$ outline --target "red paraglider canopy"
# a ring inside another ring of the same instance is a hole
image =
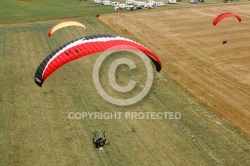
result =
[[[70,62],[79,58],[110,49],[120,50],[124,49],[131,50],[137,50],[143,53],[151,59],[155,66],[158,73],[161,69],[161,62],[155,53],[150,50],[141,44],[129,39],[120,36],[112,35],[92,35],[72,41],[60,47],[45,58],[38,67],[36,71],[34,79],[36,84],[41,87],[44,81],[55,71],[62,66]]]
[[[214,26],[218,23],[225,18],[232,16],[236,17],[240,23],[241,21],[241,17],[238,15],[234,13],[222,13],[218,15],[214,18],[213,23]]]

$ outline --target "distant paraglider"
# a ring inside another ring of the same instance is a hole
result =
[[[70,21],[71,20],[67,21],[62,21],[52,26],[48,31],[48,35],[49,37],[56,31],[62,28],[70,26],[78,26],[83,27],[87,32],[87,27],[81,23],[74,21]]]
[[[232,16],[236,18],[238,21],[239,22],[241,22],[241,17],[238,15],[234,13],[226,12],[228,13],[222,13],[216,16],[213,20],[213,25],[216,26],[219,22],[228,17],[232,17]],[[227,40],[225,39],[224,38],[222,42],[223,46],[225,44],[227,44]]]
[[[55,71],[62,66],[70,62],[79,58],[110,49],[117,50],[121,50],[125,49],[130,50],[136,50],[141,52],[148,56],[155,65],[158,72],[161,70],[161,62],[157,55],[150,50],[144,46],[132,40],[122,37],[114,35],[92,35],[94,36],[89,36],[72,41],[60,47],[47,56],[41,63],[38,67],[36,71],[34,79],[36,84],[41,87],[44,81]]]
[[[241,17],[238,15],[234,13],[222,13],[218,15],[213,19],[213,24],[214,26],[218,24],[219,22],[225,18],[233,16],[237,18],[240,23],[241,21]]]

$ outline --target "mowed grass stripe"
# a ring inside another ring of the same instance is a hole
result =
[[[62,158],[62,153],[64,154],[68,154],[65,152],[69,152],[69,148],[64,146],[66,146],[68,145],[63,142],[64,137],[62,135],[64,134],[58,134],[62,129],[61,121],[62,119],[59,113],[59,111],[63,108],[59,107],[62,105],[60,104],[56,104],[58,103],[54,100],[61,96],[54,95],[53,93],[53,100],[51,100],[49,104],[53,103],[56,109],[46,110],[50,112],[51,112],[51,116],[52,120],[50,123],[54,123],[49,125],[52,127],[51,129],[51,133],[53,133],[54,137],[50,140],[53,144],[54,145],[50,147],[50,150],[54,152],[56,154],[57,158],[55,161],[55,164],[61,163],[62,164],[67,164],[72,163],[71,156],[69,157],[70,159],[71,160],[66,160],[66,158]],[[38,39],[41,41],[47,41],[46,34],[47,33],[41,33],[41,32],[40,28],[38,31],[40,32],[38,35]],[[41,53],[42,51],[42,50],[46,50],[45,47],[46,47],[44,43],[48,43],[46,42],[40,42],[42,43],[38,46],[41,48]],[[50,87],[51,90],[48,92],[46,93],[50,93],[53,91]],[[46,88],[40,89],[38,86],[39,90],[47,89]],[[41,63],[39,62],[37,65],[38,65]],[[68,153],[69,156],[71,153]],[[47,55],[44,56],[44,57],[45,58]],[[56,110],[58,111],[55,111]]]
[[[5,76],[6,72],[5,68],[5,63],[1,63],[1,73],[0,82],[1,86],[0,90],[1,94],[1,106],[0,115],[1,113],[0,120],[0,124],[1,122],[0,128],[1,128],[0,132],[1,136],[0,157],[0,164],[3,164],[8,162],[7,154],[11,153],[10,152],[10,150],[8,147],[10,141],[9,136],[9,131],[8,133],[9,127],[9,123],[8,123],[10,115],[6,109],[8,106],[8,100],[5,92],[7,91],[7,80]],[[8,37],[8,33],[5,31],[1,31],[1,37],[0,35],[1,41],[1,62],[4,62],[6,58],[4,55],[6,51],[6,46],[5,41],[6,43],[6,38]]]
[[[144,123],[149,123],[146,133],[150,133],[152,139],[145,143],[147,144],[152,141],[157,145],[159,145],[154,149],[153,145],[149,146],[156,154],[165,154],[163,155],[158,155],[154,157],[158,156],[158,160],[162,162],[167,161],[168,165],[175,165],[179,163],[177,162],[183,162],[183,160],[179,160],[177,159],[181,156],[175,156],[173,161],[170,160],[174,157],[170,155],[176,153],[177,153],[178,148],[179,147],[180,149],[181,145],[182,144],[178,144],[178,147],[177,147],[175,146],[176,142],[180,143],[182,141],[178,139],[177,135],[173,135],[170,133],[174,133],[176,134],[180,131],[175,131],[178,130],[175,126],[176,121],[180,121],[178,120],[162,119],[164,120],[152,120]],[[157,110],[157,112],[178,112],[178,110],[175,110],[171,109],[167,103],[163,104],[160,99],[162,97],[153,94],[149,96],[152,101],[152,105],[157,106],[157,109],[152,107],[150,110]],[[168,96],[171,90],[164,95]],[[155,133],[165,133],[164,135],[160,134],[161,135]],[[147,124],[141,124],[142,126],[138,128],[140,128]],[[165,147],[167,148],[162,148]]]
[[[6,153],[11,157],[13,157],[13,161],[18,163],[20,162],[16,160],[15,156],[21,155],[20,154],[19,148],[20,142],[20,136],[17,134],[20,133],[20,127],[16,125],[15,121],[18,121],[19,114],[15,104],[19,105],[18,104],[15,99],[15,97],[18,97],[18,92],[16,92],[16,88],[12,81],[16,83],[18,80],[16,76],[14,75],[16,71],[13,71],[13,69],[16,64],[17,63],[12,61],[13,56],[13,52],[12,51],[10,46],[3,54],[4,55],[4,59],[5,65],[9,67],[9,69],[4,68],[3,73],[1,80],[6,83],[5,86],[4,86],[0,88],[4,88],[3,95],[3,102],[6,104],[3,104],[3,108],[1,111],[7,116],[3,116],[3,121],[5,121],[7,125],[5,126],[8,127],[4,130],[6,135],[5,142],[4,146],[9,146],[16,150],[12,152],[9,148]],[[4,41],[6,44],[11,46],[13,41],[11,32],[6,32],[5,35]],[[6,155],[5,161],[8,163],[12,163],[8,159]],[[12,132],[14,130],[17,132]],[[14,140],[17,139],[17,141]]]
[[[19,132],[15,133],[18,135],[15,137],[20,137],[20,139],[15,143],[18,148],[21,148],[17,150],[19,153],[18,155],[14,156],[17,162],[19,160],[19,163],[20,165],[24,163],[24,162],[18,159],[21,158],[29,158],[30,156],[31,149],[30,148],[26,146],[30,142],[27,140],[23,138],[25,137],[29,137],[30,135],[28,128],[29,125],[27,124],[23,124],[18,126],[19,130]],[[21,47],[19,47],[16,41],[16,33],[12,33],[12,37],[11,35],[12,41],[12,45],[14,46],[18,46],[15,48],[18,48],[18,52],[15,52],[15,49],[11,50],[13,51],[13,60],[16,59],[16,61],[14,61],[15,66],[14,71],[16,73],[18,80],[11,83],[16,84],[22,85],[22,77],[25,77],[22,70],[23,64],[16,55],[22,56],[23,57],[21,49]],[[20,106],[23,101],[24,100],[23,95],[28,95],[23,92],[23,86],[18,86],[14,85],[16,86],[12,89],[17,89],[16,92],[16,96],[15,101],[16,99],[16,104],[14,105]],[[18,112],[17,113],[19,116],[14,120],[21,121],[26,121],[28,124],[29,122],[29,116],[30,115],[26,114],[26,109],[23,107],[19,107],[14,110]],[[25,43],[25,41],[21,42],[24,43]]]
[[[134,156],[131,156],[136,146],[136,151],[140,151],[139,147],[131,143],[134,142],[135,144],[134,140],[127,140],[128,136],[124,135],[125,131],[127,131],[131,130],[131,127],[127,121],[120,122],[122,121],[120,120],[113,120],[111,121],[104,121],[105,125],[105,130],[108,131],[109,139],[110,143],[111,142],[109,146],[107,146],[107,155],[110,159],[111,157],[112,165],[126,165],[124,164],[132,165],[130,164],[139,165],[141,164],[141,160],[140,160]],[[120,137],[124,138],[121,141]],[[116,110],[112,110],[113,113]],[[107,109],[103,109],[104,111]],[[114,138],[114,134],[116,135]],[[125,160],[122,159],[127,159]]]
[[[159,121],[155,121],[155,126],[159,126],[157,129],[160,131],[155,131],[155,128],[154,131],[157,132],[163,132],[167,135],[163,135],[155,139],[161,141],[165,140],[164,143],[165,143],[167,148],[166,149],[159,147],[159,149],[161,148],[163,152],[159,153],[162,154],[168,154],[175,153],[180,155],[184,152],[181,152],[181,147],[186,148],[187,148],[185,144],[188,142],[192,145],[192,141],[190,142],[189,136],[184,134],[181,128],[182,122],[184,120],[174,120],[166,119],[168,120]],[[178,112],[182,113],[183,118],[185,118],[185,111],[190,111],[190,108],[185,108],[185,101],[186,97],[184,96],[180,97],[181,93],[179,88],[179,90],[175,89],[173,93],[172,91],[173,87],[169,86],[170,82],[173,82],[169,79],[166,90],[164,91],[165,93],[164,97],[158,93],[155,97],[151,97],[156,105],[161,108],[160,110],[168,112],[170,111],[173,112]],[[173,165],[184,163],[188,163],[191,161],[179,160],[177,159],[188,155],[190,156],[195,155],[192,157],[199,156],[199,151],[202,149],[198,149],[190,146],[188,148],[190,153],[182,156],[176,156],[175,160]],[[172,97],[167,100],[171,101],[168,103],[161,101],[167,96],[173,96],[174,99],[175,97],[175,102],[171,99]],[[193,161],[194,163],[192,164],[198,164],[203,161],[199,158],[205,158],[204,156],[200,156],[200,157]],[[159,83],[162,81],[157,81],[158,83],[157,87],[164,89],[166,89]],[[173,105],[179,105],[178,109],[174,108]],[[156,141],[157,145],[161,145],[161,143]],[[183,140],[181,139],[186,139],[185,143],[181,141]],[[175,135],[174,135],[170,133],[175,133]],[[196,160],[198,163],[195,163]],[[174,146],[177,145],[179,146]],[[180,151],[179,153],[177,152]]]
[[[41,98],[38,92],[33,95],[28,95],[26,102],[27,102],[27,112],[29,113],[31,121],[30,128],[31,135],[29,139],[28,139],[31,145],[32,152],[30,155],[31,161],[26,161],[26,164],[30,164],[28,163],[35,164],[43,164],[39,156],[43,155],[40,153],[41,148],[39,146],[39,139],[40,139],[39,135],[41,128],[40,130],[39,122],[43,121],[41,114],[44,113],[37,108],[41,108]],[[24,63],[23,61],[25,67],[30,66],[28,67],[35,68],[36,66],[37,60],[37,47],[34,46],[35,43],[39,45],[39,42],[34,40],[36,36],[36,35],[33,34],[37,31],[33,32],[34,31],[30,32],[26,29],[21,29],[26,32],[25,33],[26,40],[27,44],[27,49],[26,53],[28,57],[27,58],[23,58]],[[26,80],[28,81],[29,88],[25,88],[25,90],[28,94],[30,92],[30,88],[31,86],[33,90],[36,90],[36,86],[35,88],[34,83],[31,79]],[[34,75],[34,70],[26,70],[25,73],[31,77]],[[36,102],[34,102],[34,99],[36,99]]]
[[[171,122],[167,120],[138,120],[139,121],[133,120],[128,120],[131,126],[131,128],[134,127],[138,129],[142,129],[144,125],[145,129],[141,130],[138,130],[137,139],[142,142],[141,143],[143,147],[140,149],[147,149],[147,150],[149,154],[154,160],[152,164],[155,163],[161,164],[164,160],[165,161],[170,165],[174,165],[174,162],[170,160],[170,158],[168,154],[169,153],[173,150],[174,151],[171,146],[166,145],[171,144],[172,140],[168,138],[171,137],[166,133],[171,133],[172,132],[167,132],[160,126],[158,126],[159,122],[162,121],[163,124],[167,126],[171,126]],[[140,105],[137,105],[138,109],[132,109],[137,111],[135,112],[148,112],[155,111],[157,112],[168,111],[170,110],[164,109],[160,109],[159,110],[160,106],[154,107],[153,106],[159,105],[154,102],[155,98],[157,100],[153,94],[152,95],[153,91],[152,89],[151,91],[146,98],[142,101],[141,100],[142,106],[140,109]],[[164,149],[163,146],[167,146],[168,152],[164,153]],[[161,135],[158,135],[161,133],[165,133],[167,134],[165,136]],[[150,137],[146,137],[146,135],[150,135]],[[166,129],[169,130],[173,130],[170,128]],[[163,155],[159,155],[161,154],[165,154]],[[135,143],[134,146],[136,146]],[[145,156],[147,156],[146,153]]]
[[[34,81],[32,78],[34,77],[34,70],[35,72],[37,66],[36,65],[38,52],[36,51],[40,49],[40,44],[37,38],[37,32],[38,31],[34,30],[30,32],[26,29],[24,28],[25,33],[23,37],[24,38],[26,39],[26,44],[27,50],[26,48],[25,54],[29,54],[29,59],[33,65],[32,66],[33,69],[29,71],[28,77],[30,77],[30,81],[31,85],[28,87],[31,87],[35,93],[35,96],[32,96],[33,100],[32,99],[31,103],[26,103],[31,107],[31,111],[36,112],[37,116],[33,116],[35,123],[33,126],[34,128],[30,131],[36,132],[36,137],[32,139],[33,142],[35,142],[35,146],[37,146],[37,150],[36,153],[41,157],[35,161],[33,160],[34,163],[46,164],[46,161],[49,161],[51,163],[56,160],[56,158],[52,159],[51,157],[47,157],[45,161],[43,161],[44,157],[44,153],[50,154],[48,155],[51,156],[55,156],[55,152],[54,154],[52,150],[51,152],[48,147],[52,145],[47,144],[46,138],[50,139],[51,137],[49,134],[49,127],[47,126],[42,125],[43,123],[47,121],[47,119],[46,115],[47,111],[46,106],[42,106],[41,100],[42,102],[42,98],[37,91],[37,87],[35,86]],[[27,161],[28,164],[31,161]],[[48,123],[44,123],[47,124],[48,126]]]
[[[22,97],[21,102],[23,103],[24,109],[22,110],[18,110],[26,114],[27,118],[28,119],[22,119],[24,125],[26,125],[22,128],[27,128],[27,130],[25,134],[23,134],[26,138],[21,140],[26,141],[25,144],[26,145],[24,149],[27,149],[27,152],[24,151],[26,155],[24,156],[20,156],[20,158],[23,158],[22,163],[23,161],[22,165],[25,165],[29,163],[34,163],[39,162],[37,150],[36,152],[34,149],[38,149],[37,143],[37,139],[36,135],[37,131],[37,119],[41,120],[39,119],[41,118],[36,116],[36,108],[40,107],[39,102],[39,98],[35,97],[37,96],[29,95],[30,90],[31,89],[27,88],[27,85],[31,86],[33,82],[30,82],[29,76],[31,76],[32,72],[32,70],[28,70],[30,66],[34,66],[34,57],[36,54],[34,53],[36,49],[30,48],[30,43],[34,43],[29,41],[33,38],[31,33],[24,27],[23,27],[19,29],[18,36],[18,42],[22,40],[25,41],[21,44],[17,44],[18,48],[19,48],[18,53],[19,51],[18,57],[20,57],[21,66],[16,69],[21,69],[22,73],[23,74],[17,74],[23,78],[19,80],[22,86],[22,91],[20,88],[20,92]],[[34,97],[38,101],[36,102],[32,101]]]
[[[38,122],[37,121],[36,127],[38,132],[38,136],[36,139],[37,142],[39,142],[39,148],[38,152],[41,156],[38,161],[41,164],[46,164],[40,159],[43,158],[43,153],[45,153],[45,152],[50,154],[49,156],[55,155],[53,153],[53,151],[49,151],[48,146],[51,146],[51,137],[46,133],[50,131],[49,126],[47,126],[48,130],[48,131],[47,131],[40,126],[42,125],[40,122],[46,121],[46,115],[45,115],[47,110],[46,107],[42,106],[43,104],[43,98],[38,96],[37,95],[38,111],[38,116],[42,116],[42,120]],[[27,39],[29,50],[32,50],[30,55],[31,58],[35,60],[32,61],[35,61],[32,72],[33,73],[30,73],[31,78],[33,76],[34,78],[34,73],[37,67],[38,61],[37,56],[38,58],[39,53],[38,51],[41,46],[39,41],[40,39],[39,38],[36,30],[33,30],[33,31],[26,35]],[[35,85],[33,79],[32,84],[33,82],[32,87],[34,87],[35,92],[39,94],[37,91],[38,89]],[[48,156],[47,161],[53,163],[52,158]],[[49,139],[50,140],[49,142],[48,140],[49,144],[44,142],[46,142],[46,138]],[[46,137],[45,139],[44,137],[45,135]],[[48,125],[48,123],[45,124]]]
[[[7,72],[0,78],[7,78],[6,80],[8,87],[1,87],[4,88],[4,93],[5,93],[10,89],[12,89],[13,94],[11,93],[7,96],[4,95],[4,98],[6,98],[8,103],[1,111],[5,112],[9,115],[13,115],[11,116],[5,116],[4,119],[6,120],[6,124],[8,124],[8,128],[5,130],[7,135],[11,138],[16,138],[17,140],[16,141],[9,139],[8,138],[9,142],[4,145],[9,146],[14,147],[15,151],[11,151],[9,152],[10,156],[10,158],[13,157],[13,162],[16,163],[20,163],[17,158],[23,155],[20,150],[24,146],[22,141],[22,137],[20,133],[25,130],[22,126],[14,126],[17,124],[12,122],[17,122],[21,121],[21,119],[26,117],[22,111],[22,107],[18,108],[19,105],[21,105],[20,96],[21,96],[19,86],[15,86],[20,83],[20,77],[19,73],[21,67],[20,62],[15,56],[15,52],[14,50],[20,48],[14,44],[16,39],[16,34],[14,33],[9,32],[4,41],[13,46],[13,49],[8,51],[7,55],[4,59],[5,63],[6,64],[10,67],[8,73]],[[5,162],[9,163],[10,159],[9,161],[6,155]],[[9,132],[14,130],[14,128],[18,131],[16,132]],[[19,70],[15,70],[16,68],[19,69]],[[13,109],[8,109],[10,107]],[[16,58],[16,61],[12,61],[15,60]]]

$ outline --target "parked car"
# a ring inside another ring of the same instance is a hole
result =
[[[139,5],[135,5],[134,4],[133,9],[141,9],[143,8]]]

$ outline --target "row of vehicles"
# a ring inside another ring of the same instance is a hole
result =
[[[150,1],[148,2],[140,1],[128,0],[124,3],[117,2],[113,2],[109,0],[94,0],[94,3],[97,3],[102,4],[106,6],[113,6],[115,10],[128,9],[132,10],[133,9],[142,9],[142,7],[148,8],[152,8],[156,7],[165,6],[165,3],[163,2]]]

